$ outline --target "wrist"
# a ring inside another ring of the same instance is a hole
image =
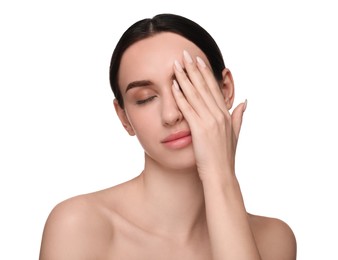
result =
[[[233,175],[221,178],[205,178],[202,182],[204,194],[205,202],[208,207],[214,207],[218,208],[223,206],[230,207],[233,213],[237,212],[246,213],[244,202],[239,183],[235,175]]]
[[[230,167],[225,167],[227,168],[217,169],[210,169],[203,171],[199,169],[198,172],[203,186],[213,186],[211,187],[218,186],[225,186],[225,187],[229,185],[231,186],[238,183],[234,170]]]
[[[215,174],[211,172],[202,176],[201,179],[202,184],[205,191],[215,191],[213,192],[222,191],[232,191],[239,190],[239,183],[235,174],[233,173],[229,174],[225,171]]]

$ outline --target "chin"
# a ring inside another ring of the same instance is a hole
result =
[[[195,170],[196,168],[196,162],[194,157],[192,156],[181,156],[179,157],[173,157],[169,159],[161,160],[162,161],[160,163],[164,166],[171,169],[179,171],[184,170],[189,170],[187,171]]]
[[[161,167],[167,168],[169,169],[181,171],[182,170],[189,170],[196,169],[196,162],[193,151],[192,149],[187,149],[184,151],[176,151],[168,153],[160,153],[154,154],[146,153],[146,157],[157,164]]]

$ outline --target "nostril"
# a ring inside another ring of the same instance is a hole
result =
[[[164,110],[162,116],[162,118],[164,125],[168,125],[167,126],[176,124],[181,121],[182,121],[183,117],[183,116],[180,110],[176,107],[177,108],[173,108],[169,111],[170,110]]]

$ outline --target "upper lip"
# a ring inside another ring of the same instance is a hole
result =
[[[163,143],[172,141],[188,136],[192,135],[190,131],[179,131],[177,132],[176,132],[172,134],[171,134],[165,138],[161,141]]]

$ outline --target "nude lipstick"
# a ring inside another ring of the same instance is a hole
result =
[[[167,148],[174,149],[181,149],[191,144],[192,140],[191,133],[190,131],[181,131],[171,134],[162,140],[161,143],[163,143]]]

